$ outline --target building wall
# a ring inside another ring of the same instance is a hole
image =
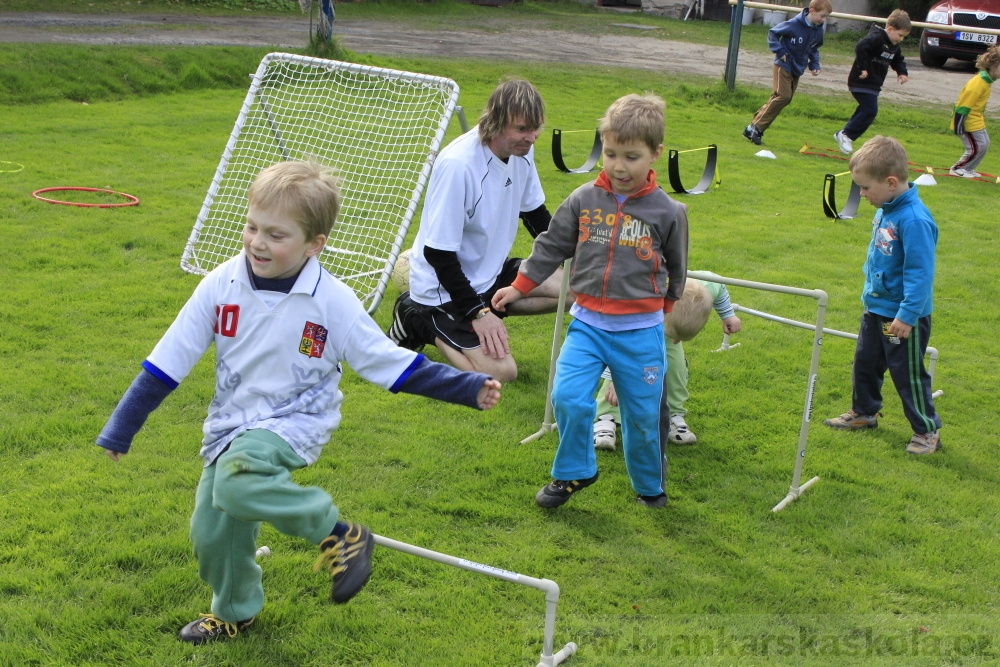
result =
[[[683,19],[690,5],[695,0],[641,0],[642,12],[662,15],[678,19]],[[703,19],[728,21],[731,14],[731,8],[727,0],[704,0]],[[871,15],[870,0],[832,0],[835,12],[859,15]],[[833,32],[844,30],[868,31],[868,22],[836,18],[828,19],[828,31]],[[794,12],[798,8],[805,6],[805,3],[788,7],[790,12]],[[760,22],[762,17],[761,10],[757,10],[755,21]],[[769,0],[757,0],[765,3]],[[692,12],[693,18],[697,12]]]

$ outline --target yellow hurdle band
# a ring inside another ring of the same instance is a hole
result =
[[[677,151],[678,154],[692,152],[707,150],[711,147],[707,146],[706,147]]]

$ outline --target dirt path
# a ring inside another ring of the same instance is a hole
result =
[[[501,30],[465,25],[442,31],[415,30],[402,23],[341,20],[334,27],[346,47],[362,54],[474,57],[492,60],[519,60],[606,65],[609,52],[619,66],[662,71],[672,71],[722,78],[726,57],[726,48],[662,40],[640,34],[615,38],[614,48],[594,49],[594,37],[582,33],[533,29],[530,25],[505,24]],[[309,24],[308,17],[210,17],[186,15],[99,15],[22,12],[0,12],[0,42],[34,42],[92,44],[229,45],[300,47],[308,41]],[[947,70],[929,69],[909,60],[910,82],[901,87],[888,79],[882,96],[885,101],[952,106],[959,90],[974,70],[953,60]],[[740,50],[738,81],[771,86],[771,58],[766,54]],[[819,77],[805,76],[800,81],[800,90],[825,90],[845,94],[848,65],[827,64]],[[1000,95],[992,99],[988,108],[995,113],[1000,107]]]

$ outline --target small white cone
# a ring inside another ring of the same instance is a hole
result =
[[[929,186],[938,185],[933,175],[929,173],[926,173],[919,176],[914,182],[917,185],[922,185]]]
[[[776,157],[770,150],[763,149],[754,154],[755,156],[772,159],[776,159]]]

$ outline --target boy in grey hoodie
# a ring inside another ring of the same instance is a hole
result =
[[[559,430],[560,442],[552,468],[553,481],[536,493],[536,504],[550,509],[565,503],[574,492],[595,482],[598,475],[591,428],[596,414],[595,392],[605,366],[610,368],[622,413],[625,462],[638,502],[649,507],[662,508],[668,500],[664,491],[666,433],[660,431],[660,415],[666,366],[663,319],[683,293],[686,277],[687,251],[687,210],[658,187],[651,166],[663,152],[664,101],[653,95],[633,95],[622,97],[610,106],[600,124],[605,165],[597,180],[577,188],[556,211],[546,232],[539,235],[511,286],[498,290],[491,303],[500,312],[543,282],[568,258],[574,258],[570,287],[577,298],[570,312],[574,317],[558,360],[551,400]]]

